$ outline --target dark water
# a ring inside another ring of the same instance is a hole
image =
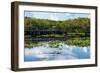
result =
[[[59,48],[51,48],[47,46],[41,46],[30,48],[25,48],[24,59],[25,62],[32,61],[41,61],[56,60],[63,60],[78,59],[89,59],[90,57],[90,47],[85,47],[71,46],[63,44],[64,45],[57,47]]]

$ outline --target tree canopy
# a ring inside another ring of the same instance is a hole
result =
[[[88,18],[80,18],[65,20],[61,20],[63,21],[59,20],[59,21],[46,19],[39,19],[35,18],[25,17],[24,21],[25,27],[35,27],[42,28],[51,29],[53,28],[57,29],[61,29],[66,30],[70,32],[70,31],[73,32],[90,32],[90,19]]]

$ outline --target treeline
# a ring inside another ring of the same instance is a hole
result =
[[[25,37],[27,40],[30,39],[32,40],[26,41],[25,42],[25,47],[33,47],[33,45],[37,44],[35,40],[35,44],[34,41],[31,39],[36,38],[34,39],[39,38],[48,37],[48,39],[51,37],[55,38],[60,37],[66,38],[67,39],[63,39],[63,42],[66,44],[70,45],[85,46],[89,46],[90,44],[90,19],[88,18],[78,18],[74,19],[64,20],[60,21],[62,20],[56,21],[58,20],[41,19],[26,17],[24,19],[25,28],[28,28],[26,29],[25,29]],[[58,42],[55,41],[60,41],[61,42],[60,38],[59,40],[51,40],[51,44],[52,42],[55,46],[56,43]],[[35,30],[38,30],[38,32],[33,31]],[[26,30],[29,29],[29,33],[27,30],[26,32]],[[31,27],[33,29],[31,30],[30,30]],[[43,30],[45,31],[41,31],[41,29]],[[28,36],[30,35],[30,37],[26,37]],[[55,42],[56,42],[55,44],[54,42]],[[49,30],[51,31],[48,31]],[[39,43],[39,40],[38,41]]]
[[[54,29],[52,28],[57,29],[61,29],[66,30],[70,32],[88,32],[89,34],[90,30],[90,19],[88,18],[80,18],[65,20],[62,21],[58,20],[60,21],[45,19],[39,19],[27,17],[25,17],[24,20],[25,27],[33,27],[47,29]]]

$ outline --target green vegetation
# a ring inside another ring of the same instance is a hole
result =
[[[49,34],[47,35],[39,35],[36,37],[64,37],[64,34]]]
[[[62,40],[55,40],[54,42],[54,40],[42,42],[41,40],[41,42],[37,42],[35,41],[26,43],[26,42],[25,40],[25,44],[24,46],[28,48],[39,46],[41,46],[45,45],[45,43],[49,44],[49,47],[56,47],[54,48],[58,47],[59,43],[63,43],[69,45],[84,46],[89,46],[90,44],[90,19],[88,18],[79,18],[66,20],[60,21],[45,19],[39,19],[27,17],[25,17],[25,21],[24,19],[25,23],[24,21],[25,27],[29,28],[27,27],[34,27],[39,30],[40,29],[49,30],[53,31],[51,30],[56,30],[67,31],[62,33],[56,32],[57,33],[52,33],[42,34],[44,33],[37,34],[37,31],[36,33],[35,31],[36,34],[31,35],[33,36],[33,38],[36,37],[68,37],[68,39],[64,40],[60,41]],[[28,32],[26,35],[25,33],[25,37],[27,35],[30,35]]]
[[[62,41],[58,40],[45,42],[33,42],[29,44],[30,43],[26,44],[25,43],[25,47],[30,48],[40,46],[45,46],[46,43],[47,45],[48,43],[49,47],[53,48],[57,48],[59,45],[59,43],[63,43],[69,45],[82,46],[89,46],[90,44],[90,39],[88,38],[84,39],[78,38],[73,38],[75,39],[71,39]]]
[[[27,17],[25,17],[25,23],[24,21],[25,27],[33,27],[33,26],[37,28],[44,28],[49,30],[50,29],[57,29],[62,30],[60,29],[66,30],[70,32],[87,32],[88,31],[89,33],[90,29],[90,19],[88,18],[81,18],[66,20],[61,21],[57,21],[46,19],[39,19]]]
[[[76,39],[71,39],[63,42],[66,44],[70,45],[83,46],[89,46],[90,44],[90,39],[83,40],[78,38]]]

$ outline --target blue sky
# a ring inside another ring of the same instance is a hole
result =
[[[62,12],[44,12],[40,11],[42,12],[38,11],[25,11],[24,14],[24,16],[36,18],[42,19],[46,19],[57,20],[61,20],[74,19],[80,17],[86,17],[90,18],[90,14],[88,13],[76,13]]]

